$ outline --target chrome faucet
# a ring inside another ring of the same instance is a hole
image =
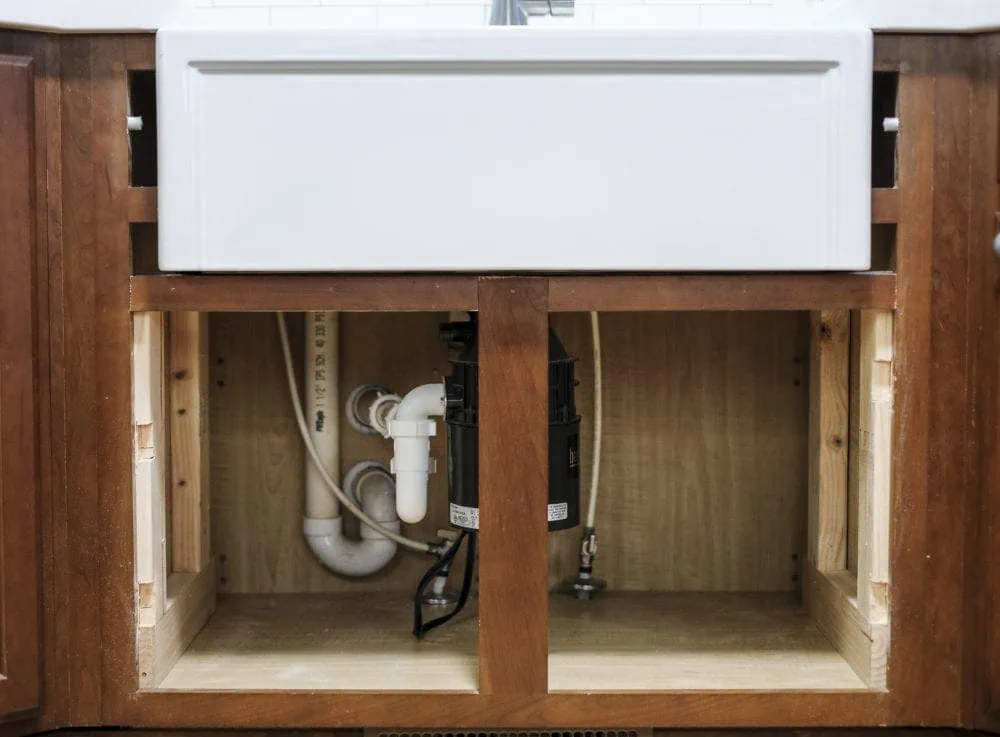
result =
[[[490,25],[502,26],[528,25],[528,16],[543,16],[568,17],[574,15],[574,0],[493,0],[490,15]]]

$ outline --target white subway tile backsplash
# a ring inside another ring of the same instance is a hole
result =
[[[320,0],[212,0],[215,7],[241,7],[246,6],[269,7],[312,6],[320,4]]]
[[[771,5],[757,4],[704,4],[700,10],[700,24],[705,27],[717,28],[721,27],[732,28],[757,28],[766,27],[774,23],[774,10]]]
[[[699,5],[681,3],[659,4],[634,4],[617,3],[613,4],[594,4],[594,26],[629,27],[666,27],[689,28],[698,27],[700,22]]]
[[[490,0],[185,0],[191,24],[197,26],[245,28],[249,27],[310,28],[365,27],[416,28],[480,26],[488,22]],[[664,27],[691,28],[700,26],[741,28],[761,27],[805,17],[823,4],[823,0],[576,0],[575,16],[564,18],[533,17],[532,25],[555,27],[561,26]]]
[[[265,7],[211,7],[197,7],[189,9],[184,17],[184,23],[187,27],[196,28],[250,29],[268,26],[270,18],[270,9]]]
[[[320,3],[325,6],[358,6],[356,5],[378,6],[385,5],[388,0],[320,0]],[[391,5],[401,5],[424,6],[428,5],[428,0],[391,0]],[[441,0],[435,0],[436,3]],[[470,0],[464,0],[466,3]]]
[[[451,3],[422,6],[414,6],[382,4],[378,6],[378,26],[389,28],[447,28],[481,26],[486,25],[486,6],[482,4],[456,4]]]
[[[293,29],[369,28],[377,25],[377,7],[373,5],[346,6],[304,7],[276,7],[271,9],[271,26],[276,28]]]

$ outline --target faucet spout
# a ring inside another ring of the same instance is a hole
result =
[[[506,26],[527,25],[527,14],[521,6],[520,0],[493,0],[491,8],[490,21],[490,25],[499,26]]]

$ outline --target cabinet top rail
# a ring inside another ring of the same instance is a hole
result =
[[[896,276],[889,272],[825,274],[672,274],[558,275],[546,277],[549,283],[549,310],[554,312],[591,311],[751,311],[841,309],[893,309],[896,304]],[[478,309],[478,275],[440,275],[382,274],[378,275],[166,275],[132,276],[130,302],[132,312],[185,310],[196,311],[297,311],[320,310],[353,311],[433,311]]]

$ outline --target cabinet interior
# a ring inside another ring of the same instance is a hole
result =
[[[609,313],[601,316],[604,419],[595,572],[608,586],[592,601],[578,601],[563,591],[578,569],[580,528],[549,535],[549,687],[551,691],[762,690],[884,690],[888,631],[887,517],[892,389],[892,313],[878,311]],[[477,688],[477,605],[475,593],[462,615],[418,641],[411,635],[413,590],[433,559],[401,549],[386,569],[365,579],[343,579],[325,570],[311,555],[302,537],[304,452],[290,403],[273,313],[140,312],[134,315],[137,671],[140,688],[180,690],[422,690],[474,692]],[[359,384],[379,383],[401,393],[449,374],[449,350],[437,334],[448,313],[344,313],[340,316],[339,407]],[[553,314],[552,325],[577,363],[576,403],[581,422],[581,503],[586,507],[591,469],[593,364],[587,313]],[[449,524],[444,427],[430,443],[439,471],[430,477],[429,511],[422,523],[402,527],[409,536],[430,540]],[[362,459],[390,464],[392,442],[355,431],[340,411],[340,475]],[[295,364],[302,370],[303,319],[288,315]]]

